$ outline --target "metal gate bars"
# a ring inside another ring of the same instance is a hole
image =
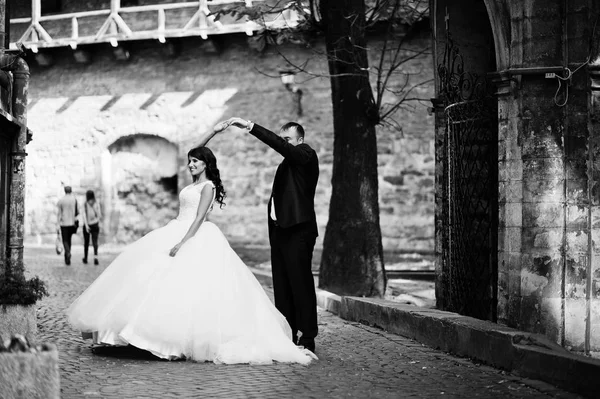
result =
[[[449,33],[443,63],[438,66],[441,99],[444,103],[445,133],[444,141],[442,202],[443,208],[441,213],[442,265],[441,291],[444,297],[443,302],[444,309],[483,319],[496,320],[498,207],[497,142],[497,102],[491,94],[487,81],[476,74],[465,72],[463,60]]]

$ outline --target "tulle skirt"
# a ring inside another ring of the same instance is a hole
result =
[[[67,311],[70,325],[83,332],[93,332],[99,343],[111,345],[131,345],[149,351],[160,358],[171,359],[183,358],[200,361],[231,364],[240,363],[267,364],[273,361],[307,364],[315,357],[309,352],[294,345],[291,339],[291,330],[286,320],[274,306],[255,277],[232,249],[219,228],[209,221],[204,222],[194,237],[184,244],[175,257],[169,257],[169,251],[187,232],[191,222],[175,219],[165,226],[151,232],[126,248],[86,290],[74,302]]]

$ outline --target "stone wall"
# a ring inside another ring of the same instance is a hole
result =
[[[278,78],[278,70],[286,64],[274,50],[260,55],[249,48],[244,35],[231,35],[221,40],[221,53],[206,52],[200,38],[182,39],[182,54],[174,59],[162,54],[159,42],[130,42],[132,57],[128,63],[113,60],[109,44],[87,47],[93,54],[93,62],[88,65],[74,63],[71,50],[62,48],[52,50],[54,65],[47,68],[38,67],[32,60],[31,101],[29,108],[29,126],[33,133],[33,140],[28,146],[26,230],[29,242],[50,242],[55,234],[55,203],[62,194],[62,184],[70,184],[81,201],[87,188],[96,190],[106,214],[108,204],[115,204],[114,172],[110,169],[115,157],[108,148],[120,138],[135,135],[159,136],[177,147],[179,164],[177,188],[181,189],[190,181],[185,165],[186,153],[197,141],[198,136],[220,120],[235,115],[253,120],[275,131],[285,122],[294,119],[292,99]],[[431,251],[433,247],[433,176],[434,172],[432,119],[425,106],[416,104],[414,110],[400,112],[395,116],[403,130],[378,127],[381,219],[384,246],[386,250]],[[266,222],[266,204],[275,170],[282,157],[251,136],[232,128],[215,138],[209,145],[215,152],[228,195],[224,210],[216,209],[211,216],[230,240],[259,245],[267,245]],[[304,116],[298,119],[306,128],[306,141],[318,152],[321,168],[316,204],[320,238],[324,236],[329,204],[333,138],[329,81],[327,77],[311,79],[306,74],[296,78],[304,92],[303,102]],[[292,61],[300,63],[311,57],[311,71],[326,74],[326,62],[309,49],[290,47],[284,50]],[[134,238],[123,230],[120,221],[124,216],[113,216],[104,219],[104,241],[116,242]],[[414,61],[406,67],[426,79],[432,75],[431,58],[425,57]],[[141,230],[147,230],[175,216],[174,208],[152,216],[139,210],[129,210],[126,214],[139,214],[156,222]],[[420,47],[429,45],[427,31],[411,40],[410,45]],[[426,86],[416,93],[423,98],[432,97],[432,86]],[[129,206],[145,207],[145,200],[128,201]],[[372,42],[374,55],[380,42]]]
[[[502,203],[500,207],[501,237],[499,256],[501,260],[499,317],[508,324],[530,331],[543,333],[572,350],[591,354],[600,352],[597,332],[590,329],[600,318],[596,305],[588,300],[597,264],[593,251],[592,225],[595,212],[589,190],[594,178],[589,124],[589,77],[586,69],[579,69],[569,82],[568,99],[562,90],[556,95],[558,81],[546,79],[543,74],[521,77],[519,90],[515,87],[500,99],[500,170]],[[586,61],[591,27],[588,17],[591,11],[588,7],[564,7],[563,2],[549,2],[542,7],[526,9],[526,16],[513,19],[513,24],[523,27],[525,32],[512,49],[513,61],[524,67],[557,66],[568,60],[571,71]],[[559,33],[567,20],[569,44],[567,48]],[[516,7],[512,12],[521,13]]]
[[[104,210],[106,214],[104,230],[106,237],[113,237],[113,241],[125,243],[131,242],[147,232],[161,226],[177,212],[178,172],[182,163],[176,145],[159,136],[139,134],[121,138],[109,147],[110,158],[106,156],[102,158],[102,189]]]
[[[598,198],[597,191],[598,171],[597,85],[592,78],[599,67],[592,62],[598,56],[598,39],[592,37],[594,22],[600,10],[600,4],[596,2],[481,0],[480,5],[486,7],[494,34],[496,53],[498,112],[498,177],[499,181],[498,244],[498,322],[523,330],[544,334],[570,350],[596,356],[600,354],[600,332],[597,327],[600,319],[599,262],[596,238],[598,234]],[[432,2],[439,11],[436,17],[441,23],[447,5],[456,4],[455,0]],[[569,81],[559,81],[544,75],[555,70],[563,78],[566,73],[562,67],[568,67],[573,73]],[[468,25],[457,33],[467,39],[475,34]],[[454,14],[463,12],[459,9],[454,9]]]

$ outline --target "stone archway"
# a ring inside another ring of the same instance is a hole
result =
[[[484,0],[449,0],[434,2],[434,30],[435,62],[438,72],[436,79],[436,161],[437,167],[436,192],[436,240],[437,266],[436,300],[439,308],[483,319],[497,320],[498,242],[498,140],[497,101],[494,97],[490,77],[497,69],[494,35]],[[471,12],[465,13],[467,7]]]
[[[510,20],[511,22],[510,14],[507,3],[504,1],[492,0],[484,0],[488,13],[488,18],[490,22],[493,34],[495,53],[496,67],[497,71],[501,71],[510,67],[510,45],[511,37]]]
[[[106,199],[105,204],[105,227],[109,241],[124,244],[131,242],[152,230],[162,226],[176,216],[178,203],[177,192],[179,161],[178,146],[159,136],[146,134],[136,134],[119,138],[108,147],[102,158],[102,190]]]

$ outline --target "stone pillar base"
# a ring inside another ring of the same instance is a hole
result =
[[[60,399],[60,388],[58,355],[58,351],[55,345],[47,344],[45,350],[38,352],[0,352],[0,387],[2,387],[2,397],[20,399]]]
[[[20,334],[26,337],[31,344],[36,343],[37,326],[36,305],[12,305],[0,304],[0,336],[3,339],[8,339],[13,335]]]

